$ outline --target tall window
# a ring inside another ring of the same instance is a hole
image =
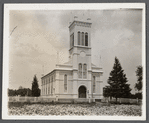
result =
[[[48,93],[48,77],[47,79],[47,95]]]
[[[43,80],[43,96],[44,94],[44,78]]]
[[[74,32],[72,35],[72,46],[74,46]]]
[[[87,33],[82,32],[78,32],[78,45],[87,46],[88,46],[88,33],[86,32]]]
[[[79,66],[79,76],[78,74],[79,78],[82,78],[82,64],[80,62],[78,68]]]
[[[82,32],[82,44],[84,47],[84,32]]]
[[[64,90],[66,93],[67,89],[67,75],[64,75]]]
[[[52,75],[51,86],[51,94],[53,94],[53,77]]]
[[[48,94],[50,94],[50,78],[49,76],[49,80],[48,89]]]
[[[47,78],[46,80],[46,96],[47,94]]]
[[[88,46],[88,33],[85,33],[85,46]]]
[[[44,89],[44,96],[45,94],[45,80],[43,80],[44,86],[43,85]]]
[[[78,45],[80,45],[80,32],[78,32]]]
[[[41,94],[43,94],[43,81],[42,79],[41,88]]]
[[[70,49],[72,46],[71,35],[70,36]]]
[[[70,35],[70,48],[74,46],[74,33]]]
[[[87,65],[85,63],[83,66],[83,78],[86,79],[87,77]]]
[[[81,78],[86,79],[87,77],[87,64],[83,64],[83,65],[80,63],[79,62],[78,69],[78,77]]]
[[[96,87],[95,82],[95,76],[93,76],[93,93],[95,93],[95,85]]]
[[[44,93],[46,96],[46,81],[44,79]]]

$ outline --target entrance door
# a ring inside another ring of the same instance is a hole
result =
[[[79,95],[79,98],[86,98],[86,87],[82,86],[80,86],[78,91]]]

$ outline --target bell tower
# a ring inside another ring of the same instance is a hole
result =
[[[74,94],[77,94],[78,92],[78,87],[83,81],[87,83],[85,84],[89,84],[90,82],[90,85],[84,85],[88,89],[85,91],[91,92],[91,57],[91,28],[92,22],[91,24],[91,19],[89,18],[85,20],[80,20],[75,18],[75,19],[72,23],[71,22],[69,27],[70,39],[70,44],[69,53],[69,57],[72,62],[73,70],[73,86]]]
[[[75,19],[74,21],[70,23],[69,27],[70,41],[70,49],[71,49],[75,46],[80,46],[91,47],[90,37],[91,29],[91,24],[92,26],[91,19],[89,18],[85,20],[83,20]]]

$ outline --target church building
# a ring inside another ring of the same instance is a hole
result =
[[[44,75],[41,79],[41,96],[44,97],[54,98],[61,99],[76,99],[83,98],[95,100],[96,99],[102,99],[103,95],[103,85],[102,87],[103,79],[102,80],[103,73],[102,68],[98,67],[95,65],[91,63],[91,56],[92,58],[91,49],[91,27],[92,23],[90,18],[87,19],[83,21],[74,19],[74,20],[69,26],[70,47],[68,51],[69,51],[69,61],[63,64],[56,64],[56,68],[52,71],[46,75]]]

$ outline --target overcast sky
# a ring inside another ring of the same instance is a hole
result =
[[[116,10],[96,10],[76,11],[64,10],[60,11],[56,10],[52,11],[48,10],[46,11],[42,10],[34,11],[25,11],[11,10],[10,13],[10,22],[9,31],[11,35],[9,41],[10,53],[9,66],[10,70],[9,81],[9,88],[14,89],[18,89],[19,86],[22,86],[26,88],[31,88],[32,81],[35,73],[37,77],[39,82],[39,87],[41,84],[41,75],[43,72],[43,64],[44,66],[44,74],[46,74],[53,70],[57,61],[57,50],[59,53],[59,63],[63,63],[68,61],[69,37],[69,31],[68,27],[74,16],[78,16],[79,19],[85,19],[89,17],[91,18],[92,25],[91,34],[92,56],[92,63],[98,66],[102,66],[104,72],[103,83],[106,86],[109,74],[113,67],[115,55],[118,58],[124,71],[133,90],[134,85],[137,81],[136,73],[135,72],[137,66],[142,64],[142,10],[122,9],[118,9]]]

